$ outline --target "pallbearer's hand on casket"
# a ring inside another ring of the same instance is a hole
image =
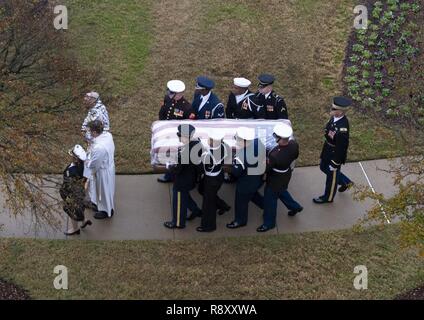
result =
[[[177,166],[177,164],[169,162],[167,162],[165,168],[166,166],[166,170],[171,171],[173,171]]]

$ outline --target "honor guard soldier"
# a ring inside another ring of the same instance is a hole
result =
[[[289,210],[289,216],[293,216],[302,211],[302,206],[294,200],[288,191],[288,186],[292,175],[293,165],[299,154],[299,146],[295,140],[290,140],[293,134],[292,128],[286,124],[280,124],[274,127],[274,137],[278,145],[270,151],[268,155],[267,166],[267,176],[264,194],[264,224],[257,229],[258,232],[265,232],[274,228],[276,224],[276,215],[278,200],[279,198]]]
[[[255,95],[248,89],[252,82],[247,79],[243,78],[235,78],[233,82],[234,83],[232,91],[229,96],[227,105],[226,114],[227,118],[232,119],[254,119],[254,112],[252,108],[252,104],[250,99]]]
[[[266,152],[265,146],[261,143],[259,139],[255,138],[255,129],[242,127],[237,130],[236,137],[238,150],[232,166],[232,173],[237,179],[235,201],[235,219],[231,223],[227,224],[227,228],[233,229],[242,227],[247,225],[248,219],[248,210],[249,202],[251,201],[263,210],[263,198],[258,191],[263,184],[262,176],[265,170]]]
[[[224,106],[216,95],[211,91],[215,86],[214,81],[206,77],[198,77],[195,89],[195,92],[192,105],[193,110],[196,116],[196,119],[201,120],[207,119],[224,118],[225,114]]]
[[[164,226],[171,229],[178,228],[185,228],[186,220],[190,220],[197,216],[201,216],[201,211],[190,195],[190,191],[194,189],[196,184],[202,151],[202,147],[198,139],[194,140],[193,137],[196,129],[191,125],[183,124],[185,125],[179,125],[177,134],[183,146],[179,148],[177,156],[177,164],[167,163],[166,165],[167,169],[174,174],[173,195],[172,199],[173,211],[173,221],[165,222]],[[193,149],[198,150],[197,159],[192,158],[192,153]],[[192,212],[191,216],[187,219],[187,208]]]
[[[337,186],[340,185],[339,192],[343,192],[349,189],[353,186],[353,182],[341,172],[341,167],[346,161],[349,142],[349,124],[346,113],[351,104],[351,100],[344,97],[334,97],[330,113],[331,117],[325,128],[325,142],[322,150],[320,168],[322,172],[326,174],[326,183],[324,195],[313,199],[313,202],[317,204],[329,203],[333,202],[337,190]]]
[[[273,84],[275,81],[275,76],[267,74],[263,74],[258,77],[259,82],[258,87],[258,91],[252,99],[255,105],[254,112],[255,110],[255,119],[266,119],[271,120],[284,119],[288,119],[288,112],[286,104],[283,98],[277,95],[273,89]]]
[[[195,113],[194,113],[190,103],[184,98],[184,92],[186,88],[184,83],[179,80],[172,80],[167,83],[167,93],[165,97],[162,105],[159,112],[159,120],[174,120],[195,119]],[[170,173],[166,173],[163,177],[157,179],[157,181],[163,183],[167,183],[172,182],[172,176]]]
[[[159,113],[159,120],[174,120],[195,119],[195,115],[192,108],[191,104],[184,98],[184,92],[186,88],[184,83],[179,80],[172,80],[167,83],[167,93]]]
[[[216,221],[217,209],[221,214],[230,210],[231,208],[227,203],[218,196],[218,192],[222,185],[224,180],[224,174],[222,166],[227,158],[231,156],[231,150],[229,146],[223,142],[224,136],[224,131],[216,129],[210,132],[209,137],[208,145],[202,155],[202,164],[204,177],[201,182],[201,187],[199,187],[199,192],[203,195],[202,214],[201,226],[197,228],[197,231],[202,232],[211,232],[216,230]]]

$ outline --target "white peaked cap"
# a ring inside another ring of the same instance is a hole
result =
[[[293,130],[290,125],[286,124],[279,124],[275,126],[273,131],[277,136],[281,138],[286,139],[290,138],[293,134]]]
[[[214,129],[210,131],[208,135],[209,135],[209,138],[213,140],[220,141],[224,139],[225,135],[224,131],[221,129],[222,130],[216,129]]]
[[[242,88],[247,88],[251,85],[251,81],[247,80],[249,79],[243,78],[234,78],[234,85]]]
[[[69,151],[69,154],[72,155],[76,156],[78,158],[82,161],[86,161],[87,157],[86,152],[82,146],[77,144],[78,145],[75,145],[73,149]]]
[[[98,99],[99,97],[99,93],[93,91],[88,93],[87,92],[86,96],[91,98]]]
[[[185,91],[186,87],[184,83],[180,80],[172,80],[167,83],[167,88],[172,92],[177,93],[181,93]]]
[[[243,127],[241,127],[237,129],[236,134],[238,138],[245,140],[250,141],[255,139],[255,129],[251,128]]]

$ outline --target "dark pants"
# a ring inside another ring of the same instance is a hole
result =
[[[216,229],[216,214],[218,209],[222,209],[228,207],[228,206],[217,194],[223,183],[223,175],[220,175],[216,177],[212,177],[206,176],[201,182],[201,186],[199,186],[199,192],[203,197],[202,212],[201,227],[207,230],[211,231]]]
[[[175,223],[177,227],[185,227],[186,220],[187,216],[187,208],[192,212],[199,212],[200,210],[196,203],[192,198],[189,191],[185,190],[177,190],[174,186],[173,191],[173,200],[172,198],[173,206],[173,223]]]
[[[227,210],[229,207],[229,205],[222,199],[216,194],[215,200],[216,206],[216,210],[222,210],[220,209]],[[200,182],[199,184],[198,191],[200,195],[204,196],[205,180],[205,178],[203,178]],[[218,179],[218,182],[221,178],[221,183],[220,187],[221,187],[223,182],[223,178],[215,177],[207,177],[210,179]]]
[[[262,210],[264,207],[264,199],[262,195],[258,191],[251,193],[241,193],[236,187],[235,204],[235,222],[236,222],[242,225],[247,224],[248,220],[248,210],[249,202],[251,201]]]
[[[288,190],[283,190],[279,192],[276,192],[266,185],[264,193],[264,225],[270,228],[274,228],[276,224],[276,218],[278,202],[279,198],[289,210],[297,210],[301,208],[300,204],[294,200]]]
[[[325,159],[321,159],[320,169],[326,176],[325,194],[321,197],[326,201],[332,202],[337,192],[337,185],[346,185],[352,182],[350,179],[342,173],[340,168],[336,170],[331,171],[329,167],[330,165],[330,161]]]
[[[164,180],[168,182],[172,182],[174,179],[174,175],[170,172],[166,172],[163,177]]]

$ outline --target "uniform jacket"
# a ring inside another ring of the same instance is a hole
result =
[[[291,140],[288,145],[283,147],[277,146],[269,152],[267,164],[267,185],[272,188],[273,191],[277,193],[287,189],[291,178],[292,172],[291,164],[298,158],[299,154],[299,147],[297,141]]]
[[[232,119],[254,119],[254,112],[251,103],[251,99],[254,94],[248,90],[244,98],[237,104],[236,96],[232,93],[230,93],[227,104],[226,114],[227,118]]]
[[[181,98],[181,99],[177,101],[173,99],[171,99],[167,96],[165,96],[164,101],[160,109],[159,114],[159,120],[180,120],[192,118],[194,119],[194,113],[191,105],[185,98]]]
[[[211,91],[209,98],[204,106],[199,110],[199,108],[202,102],[202,96],[199,94],[195,94],[193,99],[192,108],[196,116],[196,119],[202,120],[204,119],[225,118],[225,113],[224,106],[216,95]]]
[[[334,123],[334,118],[332,117],[325,127],[325,142],[322,151],[321,155],[321,159],[324,160],[329,161],[333,167],[338,168],[346,162],[349,143],[349,124],[348,120],[346,116]]]
[[[198,175],[200,171],[200,165],[201,157],[203,150],[201,146],[201,142],[198,140],[194,140],[189,143],[179,148],[177,158],[177,164],[173,166],[170,170],[175,176],[174,182],[174,186],[176,190],[181,191],[189,191],[195,188],[197,180]],[[192,153],[192,148],[196,148],[198,151],[198,162],[194,162],[191,156],[189,157]]]
[[[288,119],[288,112],[286,104],[283,98],[279,96],[273,91],[266,98],[265,95],[258,92],[252,99],[254,106],[253,111],[254,109],[254,114],[256,119],[266,119],[271,120],[284,119]]]
[[[248,168],[257,168],[260,166],[260,162],[265,162],[265,159],[258,159],[258,162],[251,164],[252,161],[248,161],[246,154],[252,154],[252,151],[246,148],[254,148],[254,153],[257,158],[259,151],[259,146],[261,145],[262,153],[265,153],[265,146],[258,140],[260,139],[256,139],[249,146],[238,151],[234,160],[231,173],[237,178],[237,192],[243,193],[247,194],[256,192],[263,183],[262,179],[264,171],[256,175],[248,174]]]

